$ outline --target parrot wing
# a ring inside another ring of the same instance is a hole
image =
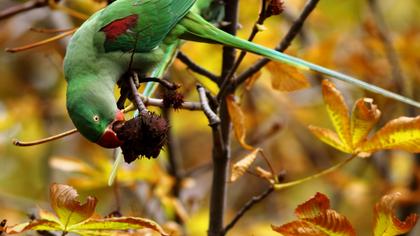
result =
[[[97,17],[99,24],[98,36],[105,38],[100,41],[104,51],[107,52],[119,51],[126,52],[148,52],[152,50],[161,43],[176,24],[187,14],[197,0],[119,0],[114,3],[100,12]]]

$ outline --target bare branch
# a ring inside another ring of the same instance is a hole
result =
[[[181,52],[179,52],[177,56],[178,59],[186,65],[190,70],[206,77],[215,82],[217,82],[219,81],[219,77],[211,72],[202,67],[191,60],[188,56]]]
[[[236,224],[252,207],[261,202],[265,199],[272,193],[273,193],[275,189],[273,185],[270,185],[270,187],[260,194],[251,198],[248,202],[246,202],[244,206],[237,212],[235,216],[232,220],[224,229],[224,234],[225,234],[236,225]],[[285,172],[281,172],[277,177],[280,181],[283,181],[285,176]]]
[[[201,85],[197,85],[197,89],[199,94],[201,106],[205,114],[209,121],[209,124],[211,127],[219,125],[221,121],[220,122],[220,118],[217,115],[211,108],[208,101],[207,96],[205,89]]]

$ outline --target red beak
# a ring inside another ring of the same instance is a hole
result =
[[[119,109],[116,114],[115,119],[108,125],[100,139],[96,142],[101,146],[107,148],[116,148],[122,145],[123,143],[118,137],[113,128],[114,123],[118,121],[124,121],[124,115]]]

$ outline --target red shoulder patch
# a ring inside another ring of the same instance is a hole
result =
[[[125,33],[127,30],[133,28],[137,23],[138,17],[137,13],[129,16],[113,21],[101,29],[100,31],[104,32],[106,36],[106,39],[109,40],[113,41],[114,40],[119,36]]]

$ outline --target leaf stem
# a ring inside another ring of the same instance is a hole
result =
[[[335,171],[340,168],[344,166],[357,157],[358,154],[355,154],[341,162],[331,167],[316,174],[297,180],[285,183],[277,184],[274,185],[274,189],[277,190],[279,190],[295,186],[314,179],[317,178],[321,177]]]

